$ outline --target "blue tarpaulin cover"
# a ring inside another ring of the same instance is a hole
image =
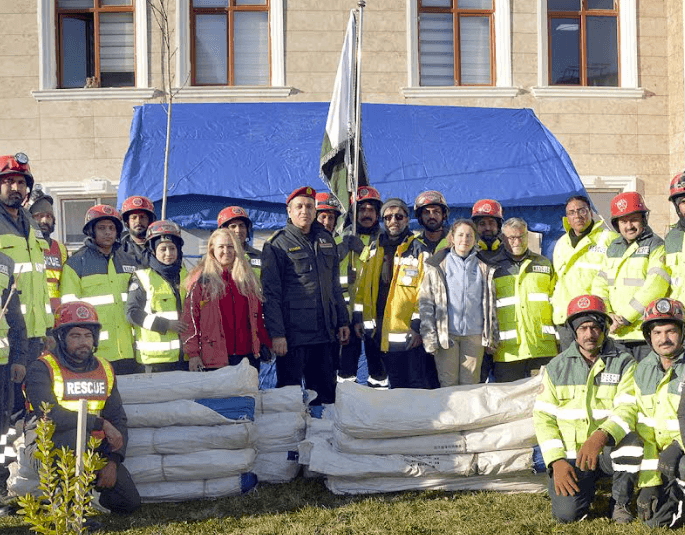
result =
[[[431,189],[442,191],[451,207],[450,219],[469,216],[472,204],[483,197],[501,201],[507,217],[522,216],[533,231],[544,233],[543,252],[549,255],[554,241],[563,233],[564,202],[570,195],[586,193],[567,152],[530,109],[479,108],[375,104],[362,105],[362,137],[371,183],[384,198],[399,197],[411,204],[420,192]],[[302,184],[325,189],[319,177],[319,158],[329,103],[251,103],[175,104],[173,108],[167,216],[186,228],[215,229],[217,212],[232,203],[246,207],[256,229],[278,229],[286,223],[285,201],[288,194]],[[155,202],[159,214],[163,188],[163,171],[166,124],[165,108],[157,103],[136,107],[131,128],[131,142],[124,161],[118,195],[119,206],[131,194],[147,195]]]

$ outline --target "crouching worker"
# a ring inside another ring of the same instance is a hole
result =
[[[100,504],[115,513],[124,514],[132,513],[140,507],[140,497],[128,471],[123,465],[127,443],[127,419],[116,384],[115,374],[109,362],[94,355],[97,348],[101,325],[94,307],[86,302],[75,301],[60,306],[56,312],[55,326],[53,331],[57,344],[52,352],[45,351],[40,358],[29,366],[26,379],[26,395],[30,413],[26,425],[26,453],[33,465],[38,465],[36,441],[37,420],[42,416],[40,406],[44,401],[52,406],[48,416],[54,423],[55,431],[52,439],[55,448],[68,447],[75,450],[77,435],[78,401],[85,398],[88,402],[87,432],[96,436],[104,437],[97,451],[109,461],[97,474],[96,490],[100,492]]]
[[[684,309],[682,303],[674,299],[660,298],[647,305],[643,316],[642,329],[644,337],[651,348],[650,352],[637,366],[635,373],[635,390],[637,410],[637,431],[644,441],[644,458],[639,477],[640,492],[637,499],[638,516],[650,527],[677,527],[683,524],[683,489],[679,481],[685,477],[685,470],[681,471],[680,467],[683,448],[682,436],[678,424],[678,409],[681,402],[681,391],[685,377],[685,356],[683,347]]]
[[[603,300],[593,295],[583,295],[573,299],[568,306],[566,324],[573,334],[574,342],[547,365],[543,379],[543,388],[535,403],[533,417],[537,437],[549,475],[549,491],[553,515],[558,521],[566,523],[582,519],[587,513],[594,499],[596,482],[604,474],[612,476],[612,519],[618,523],[628,523],[634,519],[628,509],[641,461],[642,447],[636,433],[630,431],[634,416],[634,379],[635,361],[629,353],[620,351],[607,335],[610,321]]]
[[[144,366],[146,372],[169,371],[187,369],[184,360],[180,334],[187,329],[187,324],[180,320],[185,296],[185,280],[187,272],[182,263],[182,240],[180,227],[171,221],[155,221],[148,226],[146,237],[146,247],[150,253],[147,258],[149,267],[137,270],[131,277],[126,308],[127,319],[135,328],[136,361]]]

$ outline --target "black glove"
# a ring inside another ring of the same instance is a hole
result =
[[[343,237],[343,243],[345,247],[349,250],[354,252],[358,254],[361,254],[365,246],[362,240],[358,236],[350,234]]]
[[[637,500],[637,508],[638,518],[643,521],[647,521],[651,519],[657,509],[660,492],[660,487],[656,486],[652,487],[646,487],[641,489]]]
[[[678,469],[680,460],[683,456],[683,451],[677,440],[674,440],[670,445],[661,452],[658,463],[658,471],[662,473],[667,479],[673,479],[679,476],[679,471]]]

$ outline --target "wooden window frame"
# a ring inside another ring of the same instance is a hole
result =
[[[101,81],[100,70],[100,48],[99,19],[100,13],[133,13],[134,35],[135,31],[136,18],[135,11],[136,4],[135,0],[131,0],[131,5],[127,6],[115,5],[117,6],[100,6],[100,0],[93,0],[93,8],[69,9],[60,9],[58,5],[58,0],[55,0],[54,4],[55,8],[55,17],[57,21],[56,44],[57,57],[58,61],[57,76],[57,87],[62,89],[62,79],[64,59],[62,52],[61,42],[62,30],[62,23],[64,16],[88,15],[92,15],[93,21],[94,76]],[[134,40],[134,79],[133,88],[137,87],[136,72],[135,64],[137,66],[135,54],[137,53]]]
[[[423,13],[439,13],[443,14],[448,13],[452,15],[453,21],[454,49],[454,86],[465,87],[491,87],[496,85],[496,81],[495,26],[495,1],[492,0],[491,4],[492,8],[488,10],[476,9],[463,9],[458,7],[458,0],[451,0],[451,7],[423,7],[423,0],[414,0],[418,3],[417,10],[418,59],[418,79],[420,84],[421,76],[421,53],[420,18]],[[461,17],[488,17],[490,30],[489,45],[490,67],[490,84],[461,84],[461,77],[460,25],[459,21]]]
[[[600,9],[587,9],[588,0],[580,0],[581,6],[581,11],[547,11],[547,42],[548,48],[547,52],[548,62],[548,78],[547,82],[550,87],[596,87],[588,85],[587,74],[587,23],[586,21],[588,17],[613,17],[616,21],[617,65],[618,75],[617,86],[599,86],[602,87],[621,87],[621,38],[620,19],[619,0],[613,0],[614,4],[614,10]],[[579,66],[580,84],[552,84],[552,19],[557,18],[575,19],[579,21],[580,36],[579,43]]]
[[[272,77],[271,38],[271,15],[270,10],[271,0],[266,0],[264,5],[236,5],[236,0],[228,0],[228,6],[224,8],[212,7],[193,7],[193,0],[189,0],[190,18],[190,41],[191,75],[191,85],[201,87],[213,87],[235,86],[234,47],[232,46],[234,30],[234,17],[236,12],[267,12],[268,22],[267,48],[268,56],[269,80],[265,87],[270,86]],[[197,62],[196,53],[196,15],[219,15],[226,14],[227,20],[227,78],[226,83],[208,84],[209,83],[198,84],[196,80],[196,66]]]

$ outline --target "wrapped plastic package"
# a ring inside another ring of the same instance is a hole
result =
[[[156,454],[164,455],[190,453],[210,449],[218,449],[231,450],[251,447],[256,435],[255,424],[248,422],[230,425],[174,427],[152,428],[129,428],[127,452],[128,457]]]
[[[208,480],[197,480],[177,482],[159,482],[138,484],[137,488],[143,503],[166,502],[179,502],[197,499],[216,498],[238,495],[249,491],[257,485],[257,477],[252,472],[239,475]]]

